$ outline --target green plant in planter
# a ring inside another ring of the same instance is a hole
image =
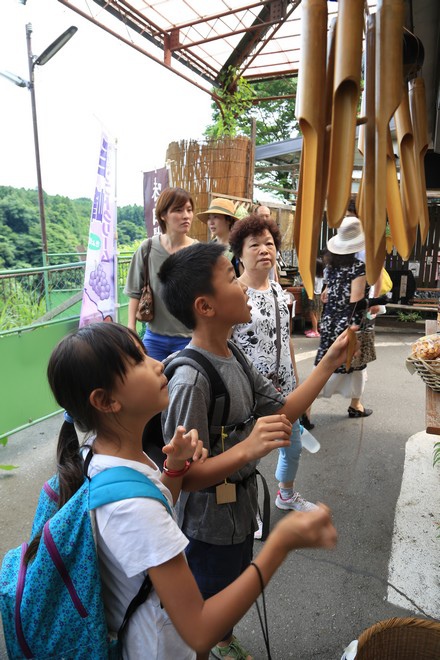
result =
[[[399,311],[397,313],[398,319],[399,321],[404,322],[415,322],[421,320],[422,320],[423,317],[417,312],[411,312],[407,313]]]

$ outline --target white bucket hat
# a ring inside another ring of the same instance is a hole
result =
[[[334,254],[343,255],[351,254],[365,249],[365,237],[360,220],[357,217],[349,216],[344,218],[340,226],[337,231],[337,234],[328,240],[327,245],[327,249]]]

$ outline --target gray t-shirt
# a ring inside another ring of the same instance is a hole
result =
[[[158,277],[158,273],[162,264],[170,255],[161,244],[158,235],[152,237],[152,242],[151,251],[149,257],[149,282],[153,293],[154,303],[154,319],[148,323],[149,329],[153,332],[158,334],[171,336],[190,337],[192,332],[171,314],[166,307],[162,299],[160,291],[161,284]],[[124,293],[131,298],[140,298],[142,289],[144,285],[144,257],[147,246],[148,238],[140,246],[133,255],[124,289]]]
[[[254,384],[255,398],[255,411],[253,411],[254,398],[249,380],[241,365],[234,356],[220,357],[190,344],[189,346],[208,358],[223,380],[230,396],[230,409],[226,429],[227,437],[222,441],[220,434],[211,447],[209,441],[208,413],[210,402],[210,386],[205,376],[190,365],[178,366],[168,385],[170,399],[168,408],[162,415],[162,423],[165,442],[169,441],[178,425],[182,425],[188,430],[196,428],[211,456],[216,456],[248,437],[255,423],[255,417],[273,414],[284,404],[285,399],[275,388],[271,382],[263,376],[249,363]],[[240,543],[256,529],[257,496],[255,474],[257,461],[253,461],[228,477],[228,481],[236,483],[236,503],[216,504],[215,488],[189,494],[185,508],[182,529],[188,537],[217,545],[230,545]]]

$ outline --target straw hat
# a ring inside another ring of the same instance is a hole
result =
[[[235,213],[235,205],[233,201],[228,199],[220,198],[216,198],[211,201],[209,208],[205,211],[197,214],[197,216],[202,222],[207,222],[209,214],[223,215],[227,215],[234,221],[240,219]]]
[[[334,254],[343,255],[351,254],[365,249],[365,237],[361,223],[355,216],[349,216],[344,218],[340,226],[337,231],[337,234],[328,240],[327,245],[327,249]]]

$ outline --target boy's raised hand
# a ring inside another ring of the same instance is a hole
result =
[[[323,504],[319,504],[317,508],[312,511],[306,512],[291,512],[280,521],[276,526],[273,532],[273,542],[280,544],[288,551],[299,548],[332,548],[336,545],[337,539],[337,533],[332,521],[330,509]]]
[[[198,461],[203,464],[208,454],[208,450],[203,447],[203,441],[199,439],[197,430],[193,429],[187,432],[183,426],[178,426],[173,437],[168,444],[165,445],[162,450],[167,456],[167,464],[171,467],[173,462],[184,462],[190,459],[194,462]]]
[[[246,445],[246,449],[250,460],[254,460],[265,456],[273,450],[282,447],[290,446],[290,437],[292,424],[284,414],[276,414],[259,418],[250,434],[242,443]]]

